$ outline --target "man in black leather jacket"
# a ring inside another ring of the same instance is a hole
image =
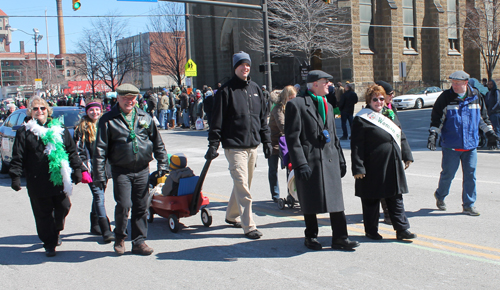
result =
[[[131,84],[122,84],[117,88],[118,98],[118,104],[113,107],[110,112],[103,115],[99,121],[96,142],[96,147],[93,158],[94,183],[98,186],[103,186],[106,180],[105,169],[106,159],[111,166],[114,189],[114,197],[116,202],[115,211],[115,241],[114,250],[119,255],[124,254],[125,250],[124,242],[127,235],[128,212],[132,209],[131,224],[132,254],[149,255],[154,251],[145,242],[147,235],[147,226],[149,162],[153,159],[152,154],[157,161],[157,169],[160,175],[165,175],[168,166],[167,155],[163,141],[151,116],[137,107],[137,97],[139,90]]]

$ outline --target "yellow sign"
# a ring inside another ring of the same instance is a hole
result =
[[[188,77],[196,77],[197,75],[197,65],[190,59],[189,59],[186,64],[185,67],[185,76]]]

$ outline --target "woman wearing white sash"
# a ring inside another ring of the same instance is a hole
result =
[[[390,110],[384,108],[384,101],[385,91],[380,85],[372,85],[367,90],[365,95],[366,107],[354,117],[351,144],[352,172],[355,178],[355,195],[361,198],[365,231],[367,237],[378,241],[383,238],[378,232],[379,209],[380,199],[385,198],[387,203],[390,217],[398,240],[412,239],[417,236],[409,231],[410,226],[405,213],[402,194],[409,192],[404,171],[413,160],[410,148],[404,134],[401,130],[398,120],[394,120],[394,113]]]

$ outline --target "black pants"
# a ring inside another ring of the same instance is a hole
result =
[[[395,230],[405,230],[410,228],[410,226],[404,210],[403,198],[401,194],[399,194],[394,196],[386,198],[385,199],[390,217]],[[380,216],[380,199],[375,199],[361,198],[362,203],[363,217],[364,222],[365,232],[370,234],[374,234],[378,232],[378,224]]]
[[[131,236],[132,243],[135,245],[142,244],[147,237],[148,224],[147,223],[148,199],[149,195],[148,190],[149,166],[137,172],[132,172],[128,169],[112,167],[112,173],[114,188],[114,197],[116,202],[115,211],[115,236],[117,240],[124,239],[127,237],[127,232],[128,216],[131,208],[132,209],[131,222],[131,227],[132,231]]]
[[[332,230],[332,239],[341,238],[348,238],[347,226],[345,214],[342,210],[342,212],[335,212],[329,213],[330,217],[330,221]],[[318,225],[317,218],[316,214],[304,214],[304,219],[306,227],[305,232],[305,236],[309,238],[316,238],[318,234]]]
[[[64,229],[65,219],[69,212],[71,205],[70,200],[66,194],[59,194],[57,195],[44,197],[32,196],[30,194],[30,200],[36,224],[37,232],[40,239],[44,244],[43,247],[47,249],[52,249],[56,247],[58,239],[59,232]]]

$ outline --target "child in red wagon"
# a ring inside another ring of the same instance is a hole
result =
[[[162,188],[162,196],[176,196],[178,191],[179,181],[182,178],[191,177],[195,175],[191,168],[187,167],[187,160],[186,156],[182,153],[178,153],[170,156],[170,173],[166,180],[164,185]]]

